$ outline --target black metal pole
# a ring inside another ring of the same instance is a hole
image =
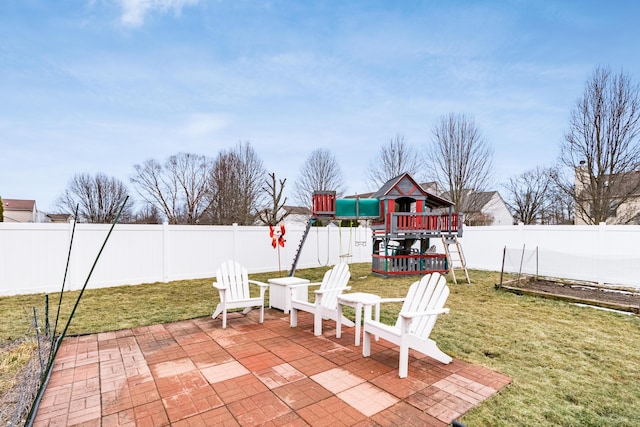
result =
[[[117,223],[124,208],[128,200],[129,196],[127,196],[124,201],[119,211],[110,228],[89,272],[81,290],[77,298],[71,313],[68,319],[64,329],[59,338],[53,347],[46,369],[44,377],[47,381],[42,381],[33,404],[27,416],[26,427],[31,427],[33,424],[39,403],[42,398],[54,361],[63,339],[65,337],[66,333],[81,299],[104,248],[114,228]]]
[[[77,220],[77,215],[79,207],[79,204],[77,204],[75,209],[73,223],[72,232],[70,240],[68,253],[65,270],[61,287],[56,317],[55,321],[52,336],[51,334],[52,346],[55,338],[59,317],[64,288],[68,271],[71,253]]]

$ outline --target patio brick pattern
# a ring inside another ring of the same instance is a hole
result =
[[[341,339],[336,339],[333,322],[325,322],[322,337],[313,337],[313,317],[300,312],[298,328],[289,328],[288,316],[277,310],[265,310],[265,323],[257,324],[257,311],[244,316],[239,313],[230,313],[226,330],[221,330],[221,321],[208,317],[179,322],[76,337],[67,337],[60,347],[50,379],[36,415],[34,426],[205,426],[209,425],[238,426],[268,425],[277,426],[413,426],[445,426],[510,383],[510,378],[486,368],[456,360],[447,365],[411,351],[408,379],[398,379],[398,348],[382,340],[372,343],[372,357],[361,357],[361,347],[354,347],[353,328],[346,328]]]

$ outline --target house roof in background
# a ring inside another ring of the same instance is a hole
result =
[[[2,199],[3,206],[5,210],[20,211],[33,211],[35,207],[35,200],[10,199],[6,199]]]
[[[466,195],[468,199],[468,206],[465,213],[481,212],[484,207],[491,201],[493,197],[497,195],[501,200],[502,198],[498,191],[475,192],[470,190],[465,190]],[[449,197],[449,192],[442,193],[442,197]]]
[[[488,191],[486,192],[473,192],[472,194],[470,206],[470,211],[475,212],[480,212],[491,200],[496,194],[500,197],[498,191]]]
[[[290,215],[297,215],[310,216],[311,212],[310,208],[301,206],[283,206],[283,209],[288,212],[289,212]]]
[[[69,214],[47,214],[47,218],[48,216],[52,222],[69,222],[73,219],[73,215]]]

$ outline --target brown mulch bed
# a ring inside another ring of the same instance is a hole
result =
[[[592,305],[619,310],[640,314],[640,291],[630,289],[601,286],[589,283],[556,281],[551,279],[533,278],[525,278],[520,280],[515,280],[496,285],[496,289],[501,289],[521,294],[531,295]]]

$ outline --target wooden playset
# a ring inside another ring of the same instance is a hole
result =
[[[462,237],[463,225],[463,214],[452,212],[454,203],[425,191],[409,174],[405,173],[390,180],[368,198],[357,197],[337,199],[335,191],[315,192],[312,197],[312,215],[298,250],[290,275],[293,275],[298,256],[312,222],[319,220],[368,220],[371,225],[373,243],[372,264],[372,273],[386,277],[397,275],[422,275],[434,272],[446,273],[453,272],[454,262],[462,264],[456,267],[466,270],[464,259],[458,238]],[[444,253],[437,253],[435,245],[431,245],[433,238],[442,239]],[[455,250],[450,250],[451,244],[455,245]],[[452,260],[452,255],[459,256]]]

